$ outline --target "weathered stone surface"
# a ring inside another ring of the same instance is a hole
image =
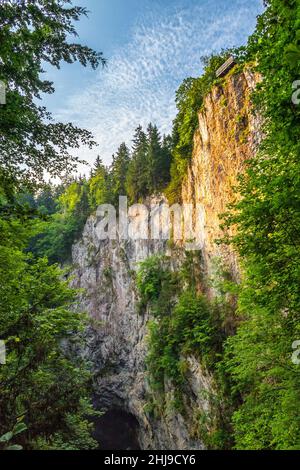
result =
[[[238,264],[236,254],[228,247],[224,245],[216,245],[215,240],[223,237],[224,233],[220,226],[220,216],[226,212],[228,204],[238,197],[234,190],[237,183],[237,176],[243,172],[245,161],[253,156],[262,135],[258,130],[261,126],[259,117],[254,114],[250,102],[250,95],[259,79],[257,75],[246,69],[243,73],[236,75],[229,75],[223,85],[214,87],[205,99],[203,109],[198,114],[199,126],[194,137],[194,148],[191,165],[182,186],[182,199],[184,203],[192,202],[200,207],[201,216],[199,223],[198,236],[203,246],[202,250],[207,272],[211,272],[213,259],[219,256],[237,278],[238,276]]]
[[[99,408],[124,408],[135,416],[140,423],[139,440],[143,449],[152,449],[201,448],[201,444],[191,440],[182,415],[168,416],[162,421],[155,421],[149,418],[145,412],[147,385],[145,377],[144,361],[146,353],[146,340],[148,315],[139,315],[137,311],[137,296],[135,284],[135,273],[139,262],[152,254],[167,251],[166,241],[142,241],[98,240],[96,228],[96,217],[90,217],[85,227],[82,240],[73,247],[74,274],[73,286],[86,289],[80,300],[80,308],[88,312],[92,322],[86,334],[87,342],[84,354],[93,364],[95,379],[95,401]]]
[[[208,411],[209,403],[205,393],[214,391],[213,379],[206,374],[194,357],[187,358],[188,367],[185,400],[186,412],[184,416],[171,410],[158,420],[151,418],[145,411],[147,388],[145,373],[146,340],[148,315],[139,315],[137,311],[137,294],[135,284],[135,274],[138,263],[153,254],[167,251],[173,258],[174,264],[180,264],[180,244],[173,253],[164,241],[149,241],[99,240],[96,229],[97,217],[92,215],[87,221],[82,238],[73,248],[74,275],[73,286],[86,289],[80,300],[80,308],[88,312],[91,322],[87,332],[87,346],[83,352],[93,364],[95,383],[95,401],[100,408],[121,407],[134,415],[140,424],[139,441],[142,449],[202,449],[205,445],[193,435],[194,421],[198,411]],[[238,174],[243,171],[245,160],[253,155],[260,137],[258,132],[259,122],[251,113],[249,96],[258,78],[248,71],[238,75],[227,76],[225,86],[215,87],[205,100],[204,109],[199,114],[199,125],[194,140],[194,150],[190,167],[182,188],[182,202],[201,205],[200,227],[197,236],[203,243],[202,255],[207,276],[211,274],[213,257],[221,257],[238,278],[238,263],[236,255],[227,247],[216,246],[215,239],[221,237],[219,214],[224,212],[228,203],[234,199],[233,186],[236,182]],[[168,385],[167,393],[172,396],[172,386]]]

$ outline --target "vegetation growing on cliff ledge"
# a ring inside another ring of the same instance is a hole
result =
[[[171,180],[169,184],[165,189],[165,193],[170,203],[178,202],[181,198],[181,185],[184,177],[187,173],[188,166],[191,161],[193,150],[193,144],[194,136],[198,123],[198,114],[204,102],[204,100],[213,85],[221,82],[221,80],[216,78],[216,71],[229,55],[234,52],[236,56],[241,54],[242,49],[229,49],[221,51],[219,54],[213,54],[210,56],[202,58],[204,69],[203,74],[197,78],[190,77],[184,80],[176,92],[176,104],[178,112],[173,122],[172,139],[172,152],[171,175]]]
[[[262,144],[239,181],[238,191],[242,198],[230,207],[225,217],[225,227],[235,227],[235,235],[227,240],[239,253],[243,273],[240,284],[224,283],[222,292],[213,301],[206,296],[207,286],[201,275],[201,259],[195,254],[186,254],[185,262],[177,273],[166,256],[151,257],[142,263],[136,278],[140,297],[139,314],[150,313],[147,366],[152,401],[145,410],[161,417],[170,407],[184,415],[184,398],[189,356],[195,358],[217,387],[208,399],[212,409],[195,413],[193,434],[209,448],[262,449],[300,449],[300,365],[292,362],[293,342],[300,339],[300,106],[292,97],[294,85],[300,78],[300,5],[298,0],[265,0],[266,11],[258,18],[257,28],[245,48],[224,51],[205,59],[203,76],[184,80],[176,95],[177,115],[174,121],[172,136],[161,136],[155,124],[149,124],[147,129],[137,126],[132,149],[121,143],[108,168],[98,157],[89,177],[63,178],[59,186],[40,185],[45,170],[53,177],[74,170],[78,161],[70,151],[84,144],[91,148],[95,143],[90,132],[68,123],[54,123],[45,108],[37,105],[40,94],[54,92],[52,82],[42,80],[43,62],[59,67],[62,61],[77,62],[95,68],[104,61],[103,56],[84,46],[68,42],[69,35],[75,35],[74,22],[87,13],[83,7],[73,7],[67,0],[23,2],[2,1],[0,7],[0,80],[5,83],[7,104],[0,109],[0,339],[5,341],[6,361],[0,368],[0,448],[7,449],[10,442],[23,449],[90,449],[98,447],[91,435],[91,425],[86,417],[93,412],[89,398],[91,391],[89,365],[72,352],[73,341],[78,345],[79,336],[85,325],[85,315],[74,313],[76,294],[64,280],[65,273],[55,263],[68,262],[72,245],[82,232],[86,219],[102,203],[117,204],[119,195],[127,195],[131,203],[142,201],[150,195],[165,192],[170,202],[179,202],[181,185],[192,156],[194,134],[205,97],[214,84],[222,84],[215,77],[215,71],[232,51],[242,62],[249,62],[263,78],[252,97],[255,109],[264,119]],[[102,273],[110,285],[114,272],[108,265]],[[227,301],[231,288],[238,297],[237,304]],[[171,404],[168,396],[170,382],[174,388]],[[237,124],[243,116],[236,116]]]
[[[257,27],[243,52],[244,60],[256,65],[256,69],[263,77],[252,98],[256,109],[264,118],[264,139],[256,156],[249,162],[245,175],[241,176],[238,189],[242,200],[231,207],[226,217],[226,225],[237,227],[236,235],[227,242],[234,244],[241,257],[243,276],[242,285],[234,287],[238,292],[237,313],[240,317],[240,325],[227,339],[221,334],[222,328],[211,329],[212,313],[211,307],[203,297],[191,289],[177,295],[175,305],[162,317],[157,316],[150,325],[148,367],[153,383],[163,389],[167,376],[180,388],[185,381],[180,356],[185,352],[198,352],[203,360],[211,350],[211,341],[215,337],[222,343],[220,347],[222,352],[213,368],[221,391],[223,382],[231,402],[233,447],[237,449],[300,449],[300,425],[299,416],[300,390],[299,365],[292,362],[292,343],[300,338],[300,309],[299,272],[300,260],[299,161],[300,149],[299,142],[300,108],[292,99],[293,83],[299,79],[300,69],[299,55],[300,45],[300,6],[298,1],[268,0],[266,11],[259,17]],[[188,163],[197,108],[201,103],[201,81],[186,80],[179,91],[179,113],[175,121],[177,136],[177,147],[173,156],[177,162],[176,177],[173,169],[169,195],[178,199],[177,189]],[[193,335],[199,327],[200,337]],[[154,299],[147,297],[151,305]]]
[[[233,415],[236,449],[300,449],[300,422],[299,418],[300,386],[299,365],[292,363],[292,342],[299,339],[300,309],[300,210],[299,201],[300,147],[299,142],[300,108],[292,102],[293,82],[299,78],[300,70],[299,57],[291,52],[299,50],[300,32],[300,6],[297,0],[268,0],[266,12],[259,18],[256,32],[250,37],[247,49],[248,60],[256,60],[257,70],[264,78],[253,96],[256,109],[265,119],[264,131],[265,136],[258,154],[250,161],[245,175],[241,177],[239,187],[242,199],[227,216],[227,225],[237,225],[237,235],[230,240],[240,254],[244,270],[244,279],[240,287],[238,306],[239,313],[245,320],[237,330],[237,334],[228,340],[226,348],[225,366],[232,379],[232,390],[242,396],[242,404]]]
[[[199,291],[201,284],[201,272],[195,272],[199,267],[199,256],[195,253],[186,252],[184,263],[179,271],[171,271],[170,260],[165,256],[153,256],[141,263],[137,277],[137,284],[143,308],[148,308],[153,317],[148,323],[148,352],[146,360],[149,384],[152,390],[146,410],[158,417],[166,413],[170,406],[178,412],[185,413],[183,398],[186,391],[186,374],[188,370],[187,360],[189,356],[196,357],[202,366],[204,374],[216,372],[218,363],[222,357],[223,345],[226,334],[222,317],[222,310],[226,309],[226,300],[209,301],[204,294]],[[199,411],[195,425],[195,434],[210,448],[226,448],[230,447],[231,437],[229,433],[230,424],[222,413],[227,405],[226,398],[220,390],[219,397],[211,391],[211,409],[209,414]],[[171,405],[167,399],[167,392],[170,382],[174,388],[174,395]],[[226,387],[226,375],[219,374],[219,386]]]

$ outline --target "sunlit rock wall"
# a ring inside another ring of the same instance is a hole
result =
[[[153,254],[163,252],[170,255],[175,268],[184,256],[184,248],[180,243],[171,249],[167,241],[157,240],[148,241],[120,240],[99,240],[97,229],[97,216],[91,216],[87,222],[81,240],[73,246],[73,286],[85,289],[80,296],[79,308],[86,311],[90,318],[90,325],[86,333],[87,345],[82,353],[91,361],[94,375],[95,405],[102,409],[121,408],[133,414],[139,422],[138,438],[142,449],[203,449],[204,445],[199,437],[195,437],[195,419],[210,406],[205,397],[214,390],[213,379],[204,372],[195,358],[187,358],[188,367],[184,401],[186,410],[183,415],[171,409],[155,420],[147,411],[147,394],[151,393],[147,384],[145,369],[146,344],[148,314],[140,315],[137,308],[138,297],[136,289],[135,279],[138,263]],[[182,202],[201,205],[197,237],[202,243],[203,270],[210,277],[214,258],[222,258],[234,275],[238,276],[238,259],[229,247],[216,245],[215,240],[223,235],[220,225],[219,214],[224,212],[228,203],[235,197],[232,187],[243,170],[245,163],[254,153],[260,138],[260,121],[251,113],[250,94],[258,79],[250,71],[238,75],[230,74],[221,85],[214,88],[205,99],[203,110],[199,111],[199,125],[194,138],[194,150],[189,170],[182,187]],[[173,391],[170,383],[165,386],[171,401]],[[159,197],[151,202],[159,202]]]
[[[234,201],[238,196],[233,189],[237,183],[237,178],[243,171],[246,160],[252,157],[261,138],[260,130],[261,125],[259,117],[254,114],[250,102],[250,95],[260,77],[247,70],[242,73],[228,75],[222,85],[215,86],[205,99],[203,108],[198,115],[199,126],[194,136],[194,149],[191,164],[182,186],[182,202],[197,204],[200,215],[198,219],[198,237],[203,248],[202,252],[207,272],[211,273],[213,260],[220,257],[234,275],[238,277],[238,268],[237,257],[230,247],[216,244],[216,239],[220,239],[225,235],[220,225],[222,219],[221,215],[226,212],[228,204]]]

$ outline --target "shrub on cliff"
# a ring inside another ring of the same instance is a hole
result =
[[[258,72],[264,77],[253,97],[256,109],[264,118],[264,138],[258,153],[249,163],[245,174],[240,179],[239,191],[242,197],[227,218],[227,225],[235,225],[238,234],[230,240],[239,252],[244,270],[243,280],[239,295],[238,310],[244,320],[235,335],[227,343],[225,364],[233,380],[232,390],[240,394],[242,403],[232,417],[237,449],[300,449],[300,425],[298,408],[300,397],[299,366],[291,361],[293,340],[299,340],[300,304],[300,188],[299,184],[300,164],[299,130],[300,126],[300,108],[292,100],[293,84],[300,76],[300,61],[290,51],[298,51],[300,39],[300,6],[297,0],[267,0],[267,10],[259,17],[255,33],[250,37],[247,49],[248,59],[256,62]]]

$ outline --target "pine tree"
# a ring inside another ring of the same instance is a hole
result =
[[[131,203],[136,202],[147,196],[148,192],[148,177],[147,152],[148,148],[147,139],[146,135],[141,126],[138,126],[135,132],[134,138],[133,140],[132,157],[128,170],[126,181],[126,185],[127,193],[129,197]]]
[[[91,171],[91,176],[88,182],[88,198],[90,207],[92,211],[97,209],[98,205],[110,202],[111,196],[110,197],[111,189],[111,180],[109,172],[107,167],[103,163],[101,158],[98,154],[93,167]]]
[[[162,146],[161,157],[159,161],[158,170],[158,174],[160,175],[160,179],[161,187],[164,188],[170,181],[170,171],[172,158],[171,154],[172,150],[172,139],[170,135],[164,135],[163,137]]]
[[[97,155],[96,159],[90,173],[91,177],[94,176],[101,171],[103,171],[105,169],[105,165],[104,165],[101,157],[99,156],[101,155]]]
[[[112,203],[117,205],[119,196],[123,196],[127,194],[126,187],[126,177],[130,161],[130,157],[129,150],[124,142],[119,146],[116,155],[113,155],[113,159],[110,171],[111,181]]]
[[[171,151],[171,138],[164,136],[163,141],[156,125],[149,123],[146,135],[141,126],[136,129],[133,141],[132,158],[129,165],[126,183],[127,193],[131,202],[136,202],[154,193],[162,190],[169,181],[170,177]]]
[[[153,193],[154,191],[158,189],[158,182],[160,179],[160,161],[162,157],[161,138],[157,126],[149,123],[147,130],[147,141],[148,145],[147,154],[147,164],[148,180],[147,189],[149,194]]]
[[[53,214],[55,213],[57,204],[55,200],[55,189],[51,183],[50,181],[48,184],[44,186],[42,191],[37,195],[36,200],[36,204],[40,212],[41,212],[48,215]]]

